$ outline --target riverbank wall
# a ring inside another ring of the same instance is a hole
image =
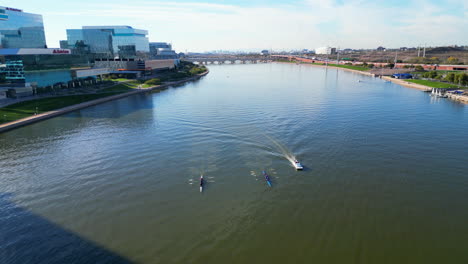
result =
[[[397,79],[386,76],[383,76],[382,79],[390,81],[397,84],[401,85],[405,87],[412,88],[424,91],[431,91],[432,89],[432,87],[430,87],[423,85],[418,84],[409,82],[404,80],[405,79]]]
[[[0,125],[0,133],[6,132],[14,129],[35,123],[41,121],[62,115],[71,112],[107,102],[120,99],[126,97],[137,94],[150,92],[164,90],[172,86],[176,86],[200,79],[201,78],[209,73],[209,69],[205,72],[197,75],[183,80],[171,82],[156,86],[137,90],[119,94],[97,99],[66,107],[32,116],[14,121]]]

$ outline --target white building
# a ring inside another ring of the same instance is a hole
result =
[[[316,54],[322,54],[326,55],[335,54],[336,52],[336,48],[328,47],[319,47],[321,48],[317,48],[315,51]]]

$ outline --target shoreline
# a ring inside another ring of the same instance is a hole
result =
[[[351,72],[358,73],[363,75],[370,76],[374,77],[374,74],[362,71],[345,68],[339,67],[322,65],[318,64],[306,63],[296,63],[300,65],[305,65],[317,67],[326,68],[336,69],[343,70]],[[294,62],[274,62],[276,63],[293,64],[297,64]]]
[[[159,85],[147,88],[140,89],[110,96],[89,101],[69,106],[55,110],[24,118],[13,121],[8,123],[0,124],[0,133],[6,132],[11,130],[39,122],[48,119],[62,115],[71,112],[107,102],[116,100],[133,95],[143,93],[159,90],[160,91],[172,86],[180,85],[189,82],[197,80],[205,76],[210,72],[207,68],[207,71],[192,77],[182,80]]]
[[[430,91],[434,88],[432,87],[419,84],[413,83],[408,82],[403,79],[398,79],[392,78],[388,76],[382,76],[381,80],[382,79],[400,85],[407,88],[417,89],[423,91]],[[375,75],[367,72],[356,70],[338,67],[321,65],[306,63],[299,63],[297,64],[304,65],[308,65],[317,67],[328,68],[338,69],[356,73],[364,75],[369,76],[375,77]],[[451,94],[449,94],[448,97],[449,98],[456,101],[463,103],[468,104],[468,96],[463,96]],[[277,63],[294,64],[294,62],[274,62]]]

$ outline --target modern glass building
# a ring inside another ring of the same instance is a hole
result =
[[[139,53],[149,53],[149,41],[147,37],[148,31],[139,29],[135,29],[130,26],[85,26],[81,29],[67,29],[67,41],[70,48],[76,47],[78,43],[85,45],[89,48],[89,53],[100,54],[105,57],[135,57]]]
[[[172,49],[172,44],[164,42],[151,42],[150,44],[149,42],[150,52],[150,57],[154,59],[177,59],[178,57],[177,53],[173,50]]]
[[[37,14],[26,13],[19,9],[4,7],[0,7],[0,43],[3,48],[46,48],[46,42],[43,21],[42,16]]]

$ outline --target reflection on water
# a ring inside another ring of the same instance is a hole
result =
[[[468,201],[467,155],[468,107],[446,99],[434,100],[426,93],[349,72],[302,65],[267,64],[211,66],[209,75],[197,82],[169,89],[160,93],[134,96],[78,111],[0,135],[0,192],[11,196],[1,199],[0,216],[3,223],[0,263],[34,263],[35,258],[47,263],[120,263],[131,261],[138,263],[379,263],[463,263],[468,261],[466,252],[468,211],[464,209]],[[297,157],[308,170],[295,171],[290,160]],[[202,174],[206,180],[206,189],[200,195],[198,182]],[[262,174],[263,169],[270,175],[273,187],[268,187]],[[42,244],[35,250],[37,236]],[[13,222],[23,223],[15,229]]]

